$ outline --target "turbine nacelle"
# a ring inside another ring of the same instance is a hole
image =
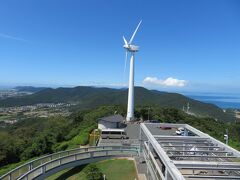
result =
[[[123,46],[127,51],[132,52],[137,52],[139,50],[139,46],[132,45],[128,44],[124,44]]]
[[[123,37],[124,43],[123,47],[129,52],[137,52],[139,50],[139,46],[132,45],[132,42],[138,29],[141,24],[142,21],[140,21],[131,38],[128,43],[124,36]]]

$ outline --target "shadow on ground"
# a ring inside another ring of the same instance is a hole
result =
[[[82,169],[87,165],[80,165],[82,166],[78,166],[73,168],[61,175],[57,178],[54,180],[65,180],[75,174],[80,173],[78,172],[82,171]]]

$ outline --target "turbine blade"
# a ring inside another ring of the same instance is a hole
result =
[[[141,20],[138,25],[133,34],[128,44],[131,44],[138,29],[142,22],[142,20]]]
[[[125,45],[128,45],[127,41],[123,35],[123,38]]]

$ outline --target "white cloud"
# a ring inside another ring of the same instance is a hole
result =
[[[156,77],[147,77],[143,80],[143,84],[150,85],[166,86],[171,87],[182,87],[186,86],[187,82],[186,80],[180,80],[175,78],[169,77],[166,79],[165,80],[159,79]]]
[[[22,38],[9,35],[1,33],[0,32],[0,37],[3,38],[14,40],[19,41],[26,41],[26,40]]]

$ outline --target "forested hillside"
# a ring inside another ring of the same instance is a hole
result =
[[[34,94],[16,98],[10,98],[0,101],[0,107],[16,106],[25,105],[31,105],[39,103],[57,103],[61,102],[70,103],[78,103],[77,109],[82,109],[93,108],[98,107],[104,105],[126,105],[127,101],[127,89],[96,88],[92,87],[81,86],[73,88],[62,88],[52,89],[50,88],[44,89]],[[136,105],[147,106],[152,106],[171,107],[181,109],[189,103],[190,105],[190,111],[195,114],[201,116],[207,116],[212,117],[219,120],[230,121],[235,121],[234,117],[230,114],[222,112],[223,110],[212,104],[205,103],[191,99],[187,97],[180,94],[163,92],[158,91],[154,90],[150,90],[140,87],[135,87],[135,101]]]

